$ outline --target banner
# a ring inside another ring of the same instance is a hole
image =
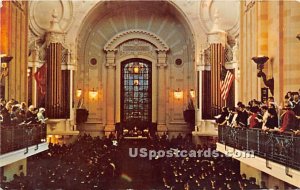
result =
[[[40,68],[39,67],[36,73],[34,73],[34,76],[37,83],[37,88],[38,86],[39,92],[43,95],[47,94],[46,93],[46,89],[47,73],[47,66],[45,62]]]

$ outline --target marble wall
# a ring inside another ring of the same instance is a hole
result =
[[[282,103],[285,94],[289,91],[298,91],[300,87],[298,82],[300,69],[300,61],[297,56],[299,52],[300,45],[300,41],[296,39],[297,34],[299,34],[300,22],[300,3],[295,1],[262,1],[258,2],[254,1],[248,1],[241,5],[241,14],[240,43],[240,62],[239,66],[241,73],[241,81],[240,86],[239,99],[245,102],[253,98],[260,99],[260,88],[265,87],[261,79],[256,77],[257,72],[256,65],[251,61],[251,57],[261,55],[267,55],[270,59],[266,64],[264,70],[268,78],[274,77],[275,84],[274,95],[275,99],[278,103]],[[270,91],[269,92],[269,96],[271,96]]]
[[[28,50],[27,46],[28,18],[28,2],[24,1],[15,1],[11,2],[7,1],[4,1],[0,10],[1,12],[1,28],[2,26],[1,35],[2,40],[1,43],[1,54],[5,54],[8,56],[12,56],[13,58],[9,64],[8,76],[3,79],[2,83],[5,84],[5,98],[9,99],[13,98],[19,101],[27,101],[27,56]]]

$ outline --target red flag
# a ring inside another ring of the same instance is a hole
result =
[[[36,70],[38,71],[34,74],[35,80],[36,78],[37,85],[39,89],[41,94],[44,95],[46,94],[46,82],[47,66],[45,62],[41,67]]]

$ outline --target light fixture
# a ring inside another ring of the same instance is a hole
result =
[[[93,90],[89,91],[89,94],[92,99],[95,99],[97,97],[98,91],[96,91],[93,87]]]
[[[190,96],[191,98],[195,98],[195,90],[194,89],[190,89]]]
[[[298,33],[296,37],[299,41],[300,39],[300,33],[299,34]],[[299,2],[300,2],[300,1],[299,0]]]
[[[252,57],[252,60],[255,61],[253,62],[257,64],[257,69],[260,71],[262,71],[263,67],[264,69],[264,65],[269,59],[269,57],[265,56],[258,56],[256,57]]]
[[[30,77],[31,75],[31,69],[29,67],[27,70],[27,77]]]
[[[178,90],[175,90],[174,93],[174,98],[179,100],[180,99],[184,98],[183,97],[183,91],[178,88]]]
[[[6,77],[8,74],[8,64],[12,59],[14,57],[8,56],[5,54],[1,54],[1,61],[0,76],[0,82],[2,79],[2,77]]]
[[[266,78],[266,74],[262,71],[264,67],[264,65],[269,59],[269,57],[265,56],[259,56],[255,57],[252,57],[252,60],[257,64],[257,68],[259,71],[257,75],[257,77],[262,78],[265,85],[266,86],[270,89],[272,95],[274,95],[274,78],[268,79]]]
[[[81,97],[82,93],[82,88],[81,90],[80,88],[76,90],[76,96],[77,98]]]

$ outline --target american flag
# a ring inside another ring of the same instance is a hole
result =
[[[232,84],[234,80],[234,75],[228,70],[223,66],[222,65],[221,78],[220,86],[221,94],[221,98],[224,100],[226,100],[230,89]]]

